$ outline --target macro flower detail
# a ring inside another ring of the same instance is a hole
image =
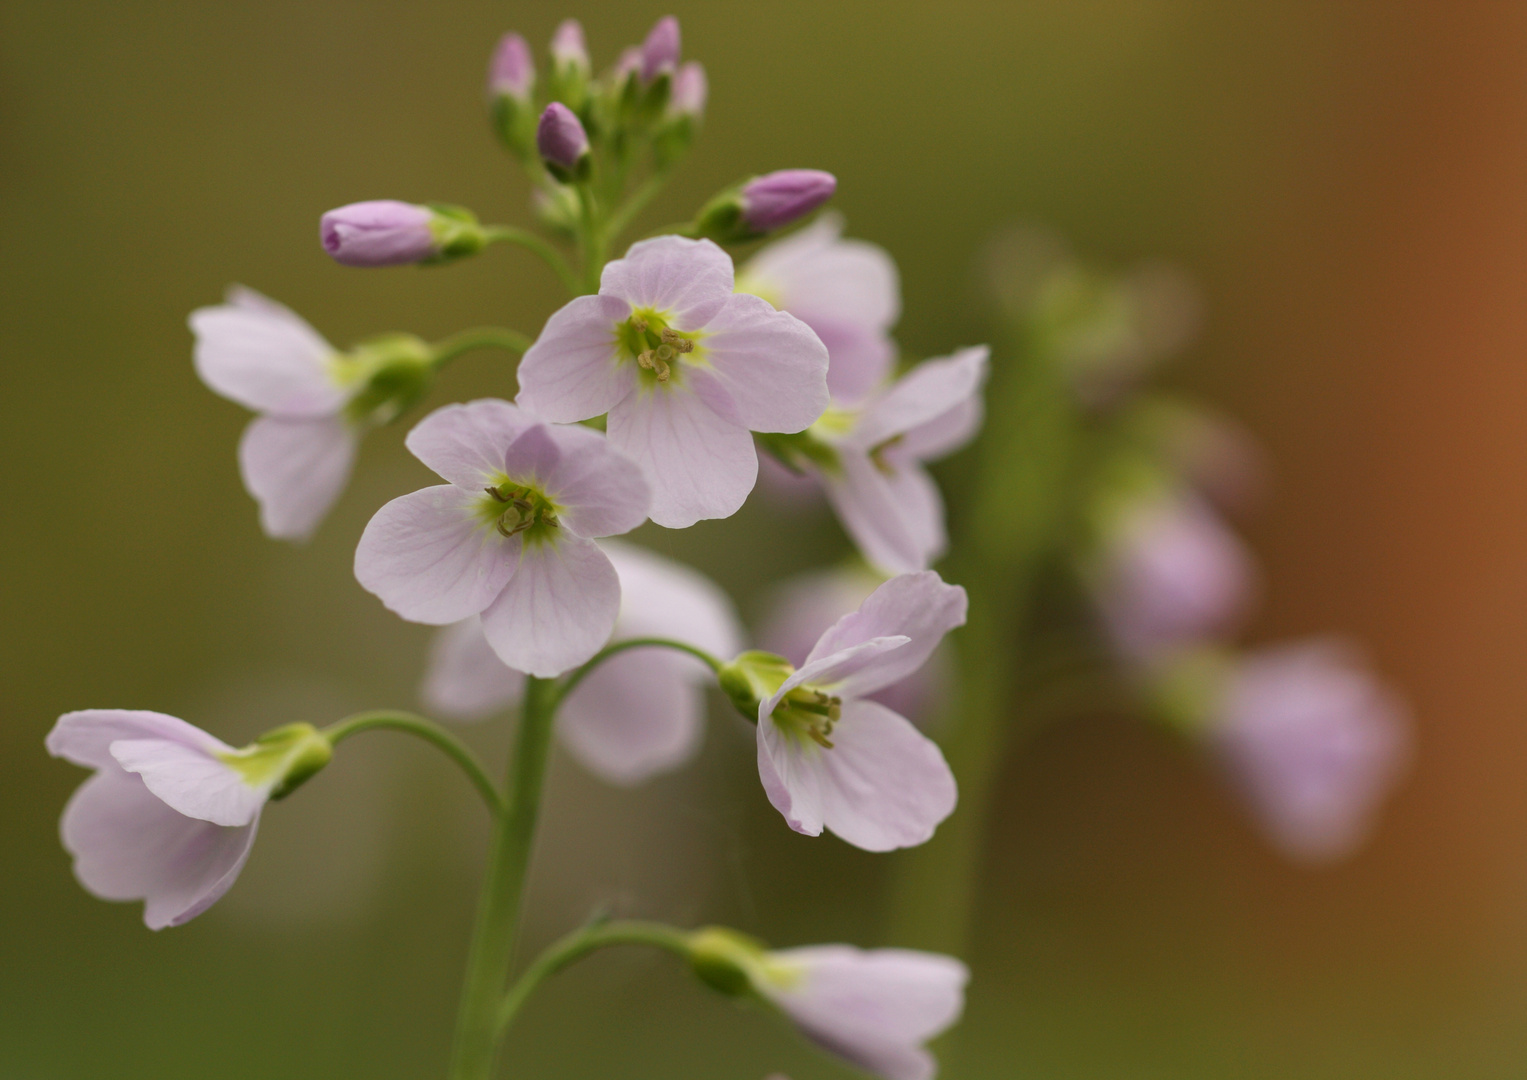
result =
[[[866,241],[842,239],[842,217],[826,213],[814,223],[761,249],[737,271],[737,290],[761,296],[779,309],[789,312],[810,326],[829,350],[828,387],[836,404],[853,405],[887,380],[893,368],[898,350],[889,333],[900,315],[900,291],[897,267],[885,250]]]
[[[45,741],[50,754],[97,771],[70,798],[60,825],[64,846],[74,858],[75,873],[84,888],[101,899],[145,901],[144,921],[152,930],[181,925],[207,909],[231,888],[249,855],[265,802],[288,793],[328,763],[331,748],[322,735],[306,724],[277,729],[245,749],[236,749],[182,720],[162,713],[131,710],[85,710],[62,715]]]
[[[390,609],[411,621],[444,626],[480,614],[486,639],[506,665],[539,677],[552,677],[590,658],[608,639],[618,612],[620,589],[615,570],[592,539],[627,532],[646,518],[650,492],[638,467],[589,428],[548,426],[508,402],[489,399],[437,409],[410,431],[405,443],[414,455],[449,482],[394,499],[379,510],[364,530],[355,554],[355,577]]]
[[[555,313],[521,362],[519,405],[548,420],[566,424],[606,414],[610,443],[638,461],[652,488],[651,520],[671,528],[684,528],[701,519],[727,517],[740,507],[757,480],[757,458],[750,432],[800,432],[818,418],[827,405],[827,350],[808,326],[755,296],[734,293],[732,259],[712,242],[665,236],[635,244],[625,257],[604,267],[599,294],[577,298]]]
[[[586,768],[612,783],[631,785],[685,763],[697,751],[703,731],[706,685],[713,676],[697,658],[663,648],[641,648],[612,656],[589,673],[564,701],[557,723],[558,737]],[[741,630],[731,602],[717,586],[697,571],[633,545],[606,540],[599,545],[616,569],[622,591],[612,641],[656,636],[690,644],[715,655],[730,656],[740,648]],[[442,715],[463,720],[481,719],[519,700],[524,676],[505,666],[487,644],[477,618],[444,628],[436,639],[422,693],[427,706]]]
[[[567,180],[578,177],[587,164],[590,151],[590,141],[576,114],[561,102],[552,102],[546,107],[539,120],[536,132],[536,147],[544,162],[560,179]]]
[[[867,697],[908,677],[924,664],[948,631],[964,624],[968,599],[963,588],[945,584],[935,572],[927,571],[896,577],[877,588],[856,611],[841,618],[821,636],[799,669],[771,654],[744,653],[721,671],[722,687],[740,709],[756,711],[759,772],[767,797],[795,831],[816,836],[826,827],[846,842],[874,852],[922,844],[956,805],[956,782],[938,747],[905,718]]]

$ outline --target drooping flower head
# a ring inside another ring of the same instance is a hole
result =
[[[757,942],[723,928],[708,928],[691,936],[691,963],[701,979],[730,996],[756,996],[778,1008],[802,1034],[828,1052],[883,1080],[933,1080],[938,1066],[924,1044],[954,1024],[963,1011],[968,968],[951,956],[901,949],[863,950],[849,945],[827,945],[765,951]]]
[[[722,670],[721,685],[740,709],[756,711],[759,774],[767,795],[793,830],[813,836],[827,828],[844,840],[865,850],[882,851],[924,843],[956,804],[956,783],[939,749],[902,716],[867,697],[908,677],[925,663],[949,630],[964,624],[967,601],[965,591],[929,571],[896,577],[876,589],[856,611],[843,617],[824,633],[798,670],[781,656],[746,652]]]
[[[732,260],[712,242],[665,236],[635,244],[625,257],[604,267],[599,294],[575,299],[554,314],[519,366],[520,405],[549,421],[568,423],[606,414],[609,442],[640,464],[653,490],[651,520],[671,528],[684,528],[701,519],[727,517],[739,508],[757,480],[757,458],[750,432],[799,432],[812,423],[827,405],[827,350],[806,325],[755,296],[733,293]]]
[[[619,608],[620,587],[614,568],[591,538],[626,533],[645,519],[650,493],[638,467],[589,428],[549,426],[508,403],[491,399],[444,407],[427,416],[407,436],[408,450],[449,482],[395,499],[376,513],[362,535],[355,557],[356,578],[389,608],[408,620],[444,626],[480,614],[486,639],[506,665],[539,677],[552,677],[588,659],[608,640]]]
[[[233,286],[224,304],[195,310],[188,319],[196,338],[194,360],[199,377],[215,392],[260,414],[245,430],[237,454],[245,487],[259,503],[262,529],[273,538],[299,540],[309,537],[342,491],[351,471],[358,442],[367,426],[407,403],[408,391],[384,399],[368,392],[383,371],[394,388],[413,383],[421,393],[429,372],[429,355],[422,342],[399,336],[378,347],[364,347],[342,355],[294,312],[249,289]]]
[[[332,751],[326,738],[305,723],[275,730],[247,748],[236,749],[180,719],[157,712],[129,710],[85,710],[62,715],[45,742],[51,755],[97,771],[71,797],[60,824],[64,846],[73,855],[76,876],[89,892],[105,900],[145,900],[144,922],[152,929],[182,925],[214,904],[233,885],[249,854],[265,802],[288,793],[326,764]]]
[[[709,669],[697,658],[664,648],[641,648],[606,659],[580,682],[560,707],[557,731],[565,746],[589,769],[612,783],[630,785],[683,764],[697,751],[703,731],[705,686],[712,679]],[[606,540],[599,545],[615,567],[622,591],[612,641],[658,636],[687,643],[718,656],[731,656],[741,647],[739,622],[730,601],[714,583],[690,568],[633,545]],[[422,693],[427,706],[445,717],[470,720],[487,716],[519,700],[524,677],[504,665],[486,642],[478,619],[474,618],[443,629],[437,638]]]

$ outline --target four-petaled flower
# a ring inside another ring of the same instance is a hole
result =
[[[757,480],[757,459],[750,431],[792,433],[809,427],[827,407],[827,350],[808,326],[758,297],[734,293],[731,257],[712,242],[665,236],[635,244],[625,257],[604,267],[599,294],[577,298],[554,314],[521,363],[519,404],[547,420],[566,424],[606,414],[609,441],[639,463],[652,488],[651,520],[679,529],[702,519],[729,516],[740,507]]]
[[[759,773],[768,798],[794,830],[816,836],[826,827],[845,841],[869,851],[883,851],[924,843],[956,804],[956,782],[938,747],[902,716],[867,697],[906,678],[925,663],[947,633],[965,622],[967,597],[963,588],[946,584],[932,570],[896,577],[877,588],[856,611],[843,617],[822,635],[800,669],[778,668],[786,676],[757,705],[757,740]]]
[[[591,538],[626,533],[646,519],[650,493],[639,468],[591,428],[546,425],[508,402],[489,399],[441,408],[425,418],[406,436],[408,450],[449,482],[397,498],[380,509],[363,532],[355,556],[355,577],[397,614],[412,621],[443,626],[479,614],[487,640],[506,665],[539,677],[553,677],[589,659],[609,638],[619,607],[620,587],[614,567]]]
[[[683,764],[698,750],[703,732],[705,685],[712,679],[708,667],[695,657],[662,647],[643,647],[612,656],[590,672],[567,697],[558,711],[557,731],[565,746],[590,770],[613,783],[631,785]],[[713,582],[690,568],[633,545],[607,541],[599,544],[617,571],[621,586],[620,606],[612,641],[656,637],[682,641],[718,656],[731,656],[741,647],[739,622],[729,598]],[[482,719],[520,699],[524,676],[504,665],[488,645],[477,617],[443,628],[434,644],[422,694],[428,708],[456,720]]]

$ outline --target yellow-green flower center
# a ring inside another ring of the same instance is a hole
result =
[[[827,749],[834,748],[830,738],[835,725],[841,718],[841,698],[810,686],[799,686],[786,693],[774,710],[771,719],[784,730],[800,738],[807,738]]]
[[[501,483],[485,488],[486,497],[479,503],[479,512],[486,523],[491,523],[502,536],[509,537],[522,536],[525,543],[553,539],[560,524],[558,513],[559,509],[545,493],[532,484],[519,482],[506,477]]]
[[[616,325],[615,334],[622,360],[633,360],[640,370],[643,381],[648,387],[672,384],[682,380],[681,358],[685,363],[697,363],[700,358],[696,353],[696,344],[700,337],[699,333],[678,331],[672,328],[663,314],[651,309],[636,309],[628,319]]]

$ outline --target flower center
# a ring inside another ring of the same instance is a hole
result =
[[[836,723],[841,717],[841,698],[808,686],[800,686],[789,691],[776,707],[772,715],[774,721],[788,731],[810,739],[827,749],[834,748],[830,736]]]
[[[625,322],[617,325],[617,338],[624,352],[635,361],[647,380],[653,383],[668,384],[675,374],[679,358],[694,352],[696,336],[672,329],[664,316],[651,309],[636,310]]]
[[[489,498],[483,501],[482,510],[484,517],[493,522],[498,532],[507,538],[528,533],[526,539],[549,538],[552,530],[556,530],[560,525],[555,506],[545,494],[531,485],[506,480],[495,486],[484,488]]]

